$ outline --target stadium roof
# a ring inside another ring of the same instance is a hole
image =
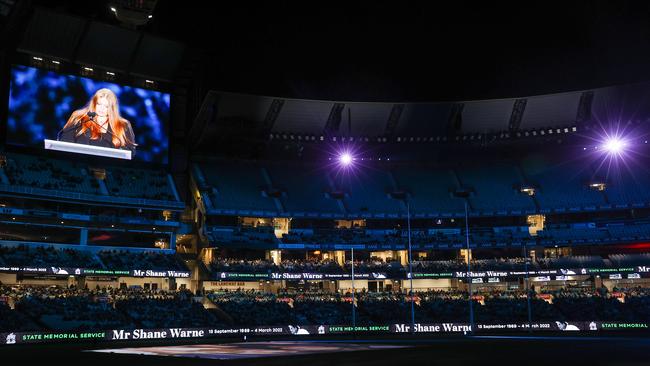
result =
[[[363,137],[396,136],[438,136],[453,133],[469,134],[579,126],[585,123],[596,123],[605,124],[632,121],[644,121],[650,117],[650,110],[644,101],[650,94],[650,83],[636,84],[554,94],[504,99],[446,102],[416,103],[387,103],[308,100],[283,98],[212,91],[206,101],[202,112],[197,119],[208,118],[217,125],[224,122],[242,121],[247,123],[252,131],[276,134],[288,134],[321,136],[333,135]],[[211,113],[209,117],[205,114],[208,109]]]

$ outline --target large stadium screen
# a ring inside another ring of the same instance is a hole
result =
[[[8,144],[122,159],[166,164],[168,157],[168,133],[170,110],[170,94],[72,75],[68,75],[26,66],[12,66],[9,102],[7,137]]]

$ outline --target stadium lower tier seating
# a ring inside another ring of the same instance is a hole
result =
[[[286,272],[291,273],[326,273],[330,274],[351,273],[352,262],[348,260],[343,266],[332,260],[320,260],[314,259],[306,260],[286,259],[277,265],[270,261],[261,259],[251,260],[224,258],[216,258],[208,265],[214,276],[221,272],[256,273]],[[606,268],[625,267],[641,265],[650,265],[650,254],[611,254],[604,257],[579,255],[554,258],[538,258],[534,261],[528,260],[528,270],[580,268]],[[385,273],[396,278],[402,278],[408,271],[408,265],[402,265],[397,261],[384,261],[374,257],[367,260],[355,260],[354,269],[356,273]],[[472,271],[490,270],[511,271],[523,271],[526,267],[526,259],[521,257],[507,258],[473,259],[470,264]],[[462,260],[413,260],[413,273],[467,271],[467,263]]]
[[[25,266],[38,267],[69,267],[73,268],[80,267],[90,269],[128,270],[137,269],[188,271],[188,269],[180,258],[174,254],[162,253],[153,251],[141,252],[136,252],[121,250],[102,250],[97,253],[87,250],[72,248],[56,248],[56,246],[31,247],[27,245],[19,245],[17,246],[0,246],[0,265],[21,267]]]
[[[103,268],[98,259],[90,252],[68,248],[64,249],[58,249],[53,246],[43,247],[32,247],[23,245],[12,247],[0,247],[0,263],[9,266],[30,266],[37,267],[41,266],[66,267],[78,267],[81,263],[86,268]]]
[[[253,291],[209,292],[206,297],[193,297],[188,291],[170,292],[135,289],[99,289],[93,290],[56,287],[0,286],[0,331],[53,330],[84,330],[183,327],[218,327],[276,325],[342,325],[351,324],[353,307],[356,325],[384,325],[410,321],[411,298],[400,293],[389,292],[377,293],[358,292],[353,300],[351,294],[316,292],[271,294]],[[531,307],[533,321],[602,321],[645,322],[650,321],[650,288],[615,289],[611,293],[602,288],[597,290],[581,289],[568,289],[537,294],[531,291]],[[425,323],[452,322],[468,322],[469,309],[466,292],[452,290],[419,292],[413,297],[416,322]],[[473,294],[475,321],[481,323],[526,322],[528,314],[526,293],[521,291],[492,291]],[[213,306],[203,306],[197,299],[208,302]]]
[[[137,253],[122,251],[99,251],[98,256],[106,268],[118,270],[137,269],[166,270],[186,271],[188,270],[180,258],[172,254],[165,254],[153,252],[143,252]]]
[[[155,270],[190,271],[182,259],[175,254],[159,253],[154,251],[134,252],[119,250],[103,250],[96,252],[72,248],[59,249],[55,246],[41,247],[31,247],[20,245],[12,247],[0,247],[0,265],[6,266],[57,267],[81,267],[91,269],[126,270]],[[283,272],[294,273],[326,273],[333,274],[350,273],[353,265],[348,259],[343,266],[333,260],[305,259],[284,259],[277,265],[270,260],[258,259],[215,258],[207,267],[215,277],[221,272],[258,273]],[[650,253],[641,254],[611,254],[604,256],[590,256],[580,255],[555,258],[538,258],[534,261],[528,261],[529,270],[573,268],[606,268],[650,265]],[[356,273],[384,273],[395,278],[403,278],[409,267],[394,260],[385,261],[379,258],[373,257],[354,261],[354,269]],[[472,270],[482,270],[523,271],[526,265],[523,257],[510,257],[508,258],[493,258],[473,259],[471,263]],[[413,272],[438,272],[465,271],[468,265],[462,260],[413,260]]]

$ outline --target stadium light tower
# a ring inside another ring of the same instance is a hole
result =
[[[461,189],[454,192],[454,196],[458,198],[463,199],[464,203],[465,219],[465,229],[466,249],[467,253],[466,257],[467,263],[467,276],[468,296],[470,328],[470,334],[473,334],[475,325],[474,322],[474,314],[472,296],[472,285],[473,279],[471,275],[471,263],[470,254],[471,248],[470,244],[469,221],[469,214],[468,199],[470,196],[470,192],[462,189]]]
[[[412,255],[411,232],[410,205],[409,200],[406,200],[407,212],[407,218],[408,240],[408,253],[409,269],[410,289],[411,311],[411,332],[414,333],[415,331],[415,319],[414,306],[415,298],[414,300],[415,295],[413,291],[413,278]]]
[[[468,205],[467,197],[465,197],[464,205],[465,207],[465,229],[466,239],[467,261],[467,271],[468,275],[467,277],[468,283],[468,287],[470,323],[470,334],[474,334],[474,317],[472,293],[472,285],[473,279],[471,275],[470,240],[469,236]]]
[[[530,288],[530,283],[529,268],[528,264],[530,259],[527,248],[526,242],[524,240],[523,247],[525,274],[526,292],[527,304],[528,326],[528,331],[532,333],[532,306]]]
[[[355,295],[356,297],[355,290],[356,292],[355,287],[354,280],[355,276],[354,267],[354,248],[352,245],[351,250],[351,275],[352,297],[352,324],[353,334],[356,335],[356,312]]]

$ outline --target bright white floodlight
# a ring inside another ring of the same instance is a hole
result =
[[[603,146],[605,150],[611,154],[616,154],[618,155],[622,153],[625,148],[626,144],[623,140],[616,138],[611,138],[607,140]]]
[[[353,159],[350,153],[346,152],[344,152],[339,156],[339,160],[341,164],[345,166],[349,166],[352,163]]]

